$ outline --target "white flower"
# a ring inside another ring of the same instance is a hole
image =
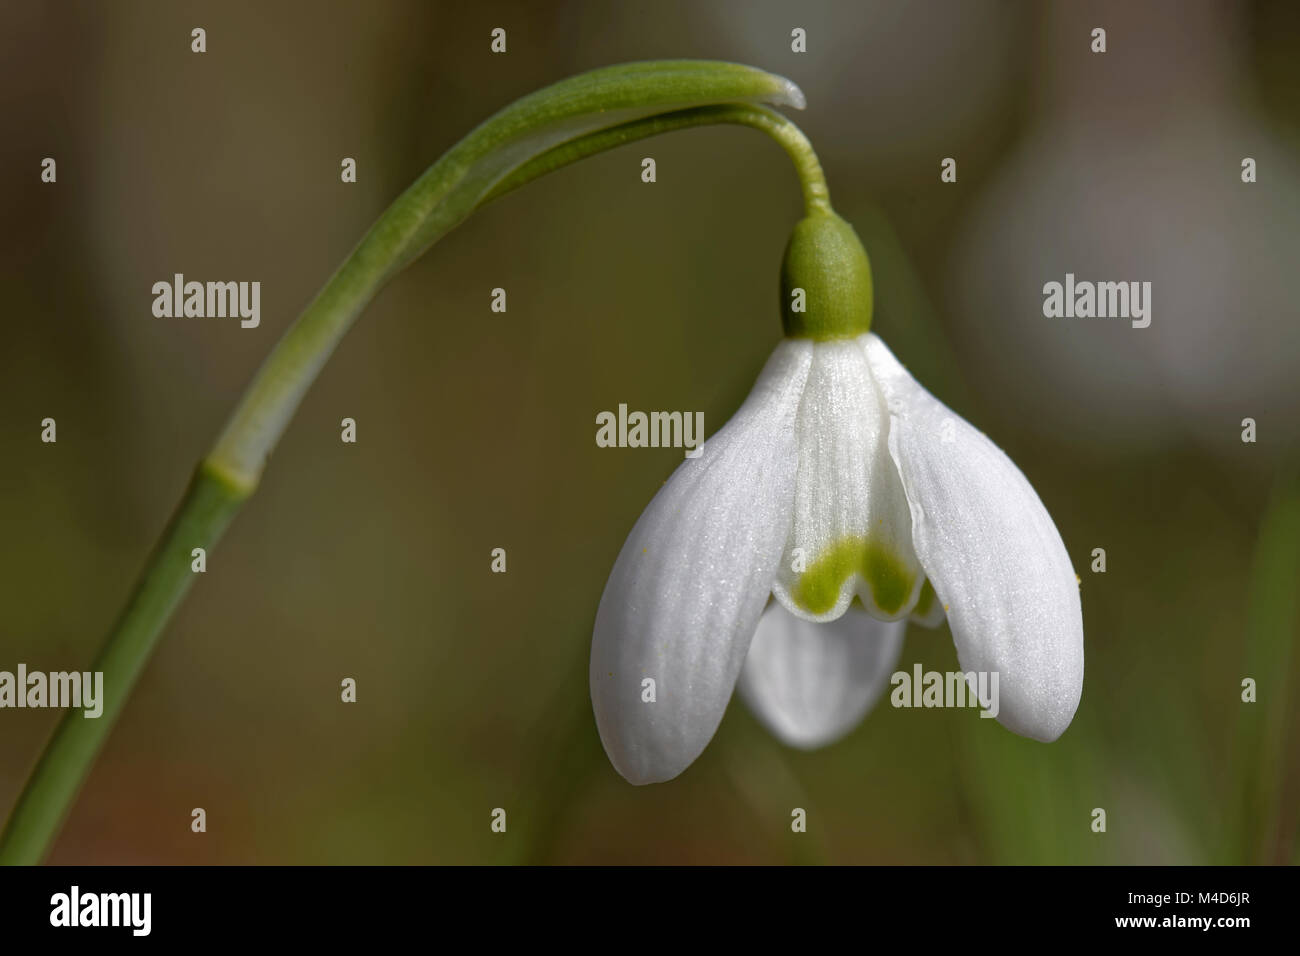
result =
[[[842,324],[779,343],[742,408],[706,445],[702,458],[684,461],[637,521],[613,567],[596,616],[590,668],[591,695],[601,739],[615,768],[635,785],[669,780],[683,771],[713,738],[736,684],[762,721],[783,741],[799,747],[821,746],[851,729],[878,698],[899,655],[906,619],[938,624],[946,611],[962,670],[1000,675],[999,721],[1017,734],[1052,742],[1068,727],[1080,699],[1083,671],[1082,623],[1077,579],[1056,527],[1025,477],[995,445],[922,389],[873,332],[841,336]]]

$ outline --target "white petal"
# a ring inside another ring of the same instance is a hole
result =
[[[1057,739],[1070,723],[1080,700],[1084,668],[1082,623],[1078,581],[1056,527],[1024,475],[988,438],[958,417],[917,384],[873,333],[862,338],[877,381],[887,398],[891,416],[889,443],[911,503],[915,549],[949,619],[962,670],[999,673],[999,721],[1016,733],[1047,742]]]
[[[886,686],[901,652],[906,621],[887,622],[878,620],[855,605],[833,623],[813,623],[789,613],[779,602],[772,602],[761,618],[737,685],[748,706],[772,733],[786,744],[808,750],[834,742],[855,727],[875,703]]]
[[[668,780],[682,772],[703,751],[723,716],[768,594],[788,528],[797,460],[793,423],[810,362],[811,343],[786,340],[778,346],[741,409],[705,446],[701,458],[684,461],[647,507],[622,548],[602,596],[594,628],[590,673],[591,695],[600,736],[612,764],[630,783],[641,784]]]
[[[789,611],[808,620],[829,621],[842,615],[856,593],[868,611],[883,619],[905,618],[916,601],[923,581],[911,540],[911,518],[907,500],[887,445],[888,413],[857,339],[816,343],[797,423],[799,462],[793,521],[773,592]]]
[[[926,579],[917,602],[910,615],[909,620],[931,629],[939,627],[946,618],[944,608],[934,592],[933,585]]]

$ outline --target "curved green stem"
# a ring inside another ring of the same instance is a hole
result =
[[[577,76],[525,97],[493,116],[453,147],[392,204],[271,353],[231,417],[209,460],[235,483],[252,491],[268,456],[318,372],[356,317],[389,279],[488,200],[501,182],[553,148],[580,142],[588,136],[651,118],[709,105],[767,102],[803,107],[803,94],[790,81],[745,66],[705,61],[664,61],[612,67]]]
[[[498,183],[483,201],[490,201],[516,189],[543,175],[600,152],[663,133],[705,125],[741,125],[764,131],[785,150],[793,162],[802,190],[806,214],[830,211],[829,192],[819,160],[805,134],[786,117],[768,108],[741,104],[729,104],[682,110],[630,122],[591,134],[553,148],[524,164]]]
[[[803,134],[783,116],[754,104],[765,102],[802,108],[803,96],[792,82],[747,66],[706,61],[657,61],[616,66],[573,77],[514,102],[474,130],[433,165],[389,207],[274,348],[244,394],[212,450],[202,462],[95,663],[104,676],[103,714],[95,720],[68,710],[44,750],[0,836],[0,864],[37,863],[43,857],[170,616],[190,586],[193,548],[211,550],[242,503],[255,489],[267,459],[316,376],[354,320],[386,282],[481,205],[552,170],[598,152],[654,134],[712,123],[741,123],[767,132],[792,155],[810,210],[829,204],[818,160]]]

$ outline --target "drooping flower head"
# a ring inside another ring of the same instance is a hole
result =
[[[600,736],[614,767],[635,785],[669,780],[685,770],[713,737],[736,685],[763,722],[784,742],[805,748],[828,743],[852,728],[875,702],[897,660],[908,619],[935,626],[947,617],[963,671],[999,675],[998,720],[1015,733],[1050,743],[1068,727],[1080,700],[1083,672],[1082,620],[1076,575],[1053,521],[1023,474],[990,440],[939,402],[915,381],[871,329],[872,287],[868,258],[851,226],[827,209],[800,220],[787,247],[782,273],[785,339],[777,346],[744,404],[694,459],[685,460],[640,516],[617,559],[600,602],[593,638],[589,684]]]

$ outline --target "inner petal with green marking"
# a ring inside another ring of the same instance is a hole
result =
[[[910,615],[911,620],[930,628],[938,627],[945,618],[947,608],[941,605],[931,582],[926,578],[921,589],[915,606]]]
[[[889,621],[906,617],[917,601],[924,578],[911,538],[912,512],[888,446],[890,416],[870,371],[860,339],[817,341],[796,422],[798,459],[790,532],[773,584],[773,594],[792,614],[823,623],[840,617],[856,595],[872,615]]]
[[[789,597],[810,615],[827,615],[839,602],[846,583],[850,583],[866,608],[889,618],[898,618],[915,602],[918,576],[888,545],[867,538],[845,537],[814,558],[800,577]]]

